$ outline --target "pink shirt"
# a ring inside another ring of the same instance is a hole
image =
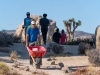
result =
[[[66,34],[62,33],[64,34],[61,34],[60,44],[61,43],[62,45],[65,41],[66,43]]]

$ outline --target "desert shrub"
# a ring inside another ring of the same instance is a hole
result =
[[[82,42],[83,43],[90,43],[91,44],[92,43],[93,45],[94,41],[90,41],[94,38],[86,39],[81,39],[79,38],[75,40],[71,40],[64,43],[64,45],[78,45]]]
[[[50,43],[47,49],[48,49],[49,52],[50,50],[56,54],[62,54],[64,50],[64,46],[61,45],[56,43]]]
[[[89,51],[88,54],[88,59],[90,63],[96,66],[100,66],[100,50],[98,49],[93,49]]]
[[[89,46],[91,45],[87,43],[80,43],[78,46],[78,50],[79,54],[84,54],[93,47]]]
[[[21,43],[21,37],[13,36],[13,42],[16,43]]]
[[[0,46],[6,46],[13,45],[13,39],[12,35],[8,35],[7,33],[2,31],[1,33],[0,31]]]
[[[12,60],[15,59],[16,59],[20,56],[18,56],[18,53],[15,49],[14,51],[11,51],[10,56]]]
[[[5,74],[9,73],[9,68],[6,64],[5,62],[0,62],[0,74]]]
[[[69,75],[100,75],[100,74],[99,70],[94,69],[96,68],[90,67],[86,67],[88,68],[82,68],[76,69],[76,71],[70,73]]]
[[[22,75],[20,74],[15,70],[13,70],[4,62],[0,61],[0,75]]]
[[[0,46],[6,46],[13,45],[13,43],[15,43],[16,41],[16,43],[20,42],[20,38],[15,36],[12,34],[7,34],[7,32],[3,31],[1,31],[0,34]]]

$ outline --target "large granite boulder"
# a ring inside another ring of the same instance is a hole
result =
[[[25,37],[24,32],[25,34],[25,29],[22,28],[22,27],[24,23],[23,21],[20,25],[19,24],[14,35],[18,37],[21,37],[22,42],[26,41],[25,40]],[[50,36],[52,36],[54,32],[54,30],[57,26],[56,27],[56,22],[50,19],[49,18],[50,24],[48,28],[47,39],[48,42],[52,41],[51,40]],[[32,14],[31,17],[32,18],[36,21],[36,24],[39,28],[41,33],[41,28],[39,24],[40,17],[41,19],[42,17],[43,16],[39,15]]]
[[[96,49],[100,49],[100,25],[98,26],[97,27],[95,31],[95,41]]]

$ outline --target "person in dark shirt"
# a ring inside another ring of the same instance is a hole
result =
[[[55,33],[54,33],[52,38],[54,42],[59,43],[60,42],[61,34],[60,35],[58,27]]]
[[[45,17],[47,17],[47,14],[43,14],[43,18],[40,19],[40,23],[42,35],[43,39],[45,45],[46,44],[46,40],[48,29],[49,24],[49,20]]]

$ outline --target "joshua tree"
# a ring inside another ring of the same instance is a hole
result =
[[[81,21],[79,19],[78,22],[75,22],[74,18],[71,19],[67,20],[69,21],[65,20],[63,21],[67,31],[68,35],[68,39],[70,40],[74,39],[74,33],[76,28],[81,25]],[[71,32],[71,28],[73,24],[73,30]]]

